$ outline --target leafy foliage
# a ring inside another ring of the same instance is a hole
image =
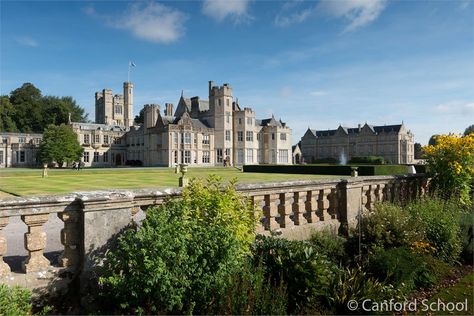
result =
[[[19,315],[32,315],[31,293],[28,289],[22,288],[18,286],[10,287],[5,284],[0,284],[0,315],[10,316]]]
[[[58,125],[68,123],[68,118],[70,112],[71,114],[71,121],[84,122],[87,120],[87,115],[82,107],[78,106],[73,98],[69,97],[43,96],[40,90],[30,83],[24,83],[21,87],[16,89],[10,93],[10,96],[1,96],[0,109],[0,130],[10,132],[36,132],[41,133],[48,125],[53,124]]]
[[[460,220],[461,239],[462,247],[461,257],[466,263],[473,264],[474,258],[474,214],[471,210],[471,212],[467,212],[461,215]]]
[[[463,206],[458,202],[453,199],[447,201],[434,197],[418,200],[411,203],[407,206],[407,210],[415,220],[419,223],[416,227],[421,230],[425,231],[426,239],[435,249],[435,255],[444,261],[452,263],[457,261],[462,250],[460,234],[461,234],[459,223],[461,214],[463,213]]]
[[[463,134],[465,136],[470,135],[468,134],[473,134],[474,132],[474,124],[473,124],[469,126],[465,129],[465,130]]]
[[[350,252],[356,254],[360,239],[362,253],[367,253],[379,248],[385,248],[408,247],[417,241],[424,240],[424,231],[419,227],[423,227],[416,218],[411,217],[409,213],[402,209],[400,206],[388,203],[375,204],[375,210],[367,215],[362,217],[359,224],[360,226],[352,230],[352,234],[349,241],[349,248],[352,248]],[[413,229],[415,227],[418,229]]]
[[[379,280],[390,284],[407,294],[417,288],[424,288],[432,285],[439,281],[440,277],[445,275],[450,269],[446,264],[426,255],[417,254],[404,247],[399,248],[385,249],[379,249],[375,254],[370,257],[368,270]]]
[[[266,268],[267,276],[274,284],[278,284],[283,281],[287,286],[288,300],[288,313],[297,313],[308,308],[312,308],[319,305],[321,301],[326,298],[334,273],[336,266],[328,260],[326,256],[317,253],[310,243],[305,241],[295,241],[258,235],[253,248],[254,258],[255,262],[261,264]]]
[[[353,156],[349,162],[349,163],[353,164],[358,163],[380,164],[384,164],[385,163],[385,159],[383,157],[377,156]]]
[[[43,139],[40,145],[40,160],[44,162],[51,162],[56,161],[61,167],[64,162],[69,163],[80,159],[84,149],[81,147],[76,135],[73,131],[70,126],[69,126],[63,124],[59,126],[52,125],[48,126],[43,135]]]
[[[336,313],[346,315],[354,312],[358,313],[361,311],[352,311],[347,308],[349,301],[354,300],[357,302],[361,302],[366,299],[369,299],[373,301],[382,301],[386,299],[396,299],[402,296],[401,292],[391,285],[387,285],[370,276],[359,266],[351,268],[347,267],[339,270],[330,287],[330,291],[328,294],[328,302],[331,307],[335,309]]]
[[[333,262],[337,264],[347,263],[348,257],[346,253],[345,248],[346,239],[333,233],[329,231],[323,231],[321,232],[314,232],[309,240],[310,243],[317,253],[325,255]]]
[[[462,203],[469,204],[472,202],[470,196],[470,186],[472,183],[474,175],[474,134],[469,134],[463,137],[456,135],[441,135],[436,138],[436,144],[427,146],[423,148],[426,156],[432,181],[433,188],[448,198],[453,195],[459,197]]]
[[[182,198],[168,201],[163,205],[148,210],[146,218],[141,226],[126,230],[118,239],[117,247],[107,255],[104,265],[104,273],[100,280],[103,287],[103,295],[117,303],[121,310],[136,313],[211,313],[217,309],[227,287],[227,280],[239,270],[250,251],[250,245],[254,237],[255,221],[253,217],[253,205],[242,203],[242,198],[231,185],[221,191],[219,179],[210,178],[206,184],[193,180],[188,188],[183,190]]]

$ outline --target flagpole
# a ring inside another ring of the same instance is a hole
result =
[[[127,82],[130,83],[130,75],[131,63],[129,60],[128,69],[128,78]]]

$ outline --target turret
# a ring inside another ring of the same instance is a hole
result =
[[[133,119],[134,121],[133,114],[133,83],[129,82],[124,82],[123,86],[124,90],[124,124],[127,128],[133,125]]]

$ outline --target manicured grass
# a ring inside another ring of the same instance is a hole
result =
[[[474,315],[474,273],[470,273],[454,285],[450,287],[445,288],[435,295],[430,299],[428,304],[432,302],[438,302],[438,298],[442,302],[446,303],[453,302],[453,303],[460,302],[465,302],[467,299],[467,310],[457,311],[458,310],[450,311],[440,311],[434,314],[439,315]]]
[[[178,185],[178,177],[173,168],[115,168],[72,170],[68,169],[48,169],[48,178],[42,178],[42,169],[12,169],[0,169],[0,191],[19,196],[44,195],[104,189],[125,189],[174,187]],[[206,178],[210,174],[219,175],[225,182],[237,177],[238,182],[244,183],[270,181],[341,178],[341,176],[336,176],[301,174],[244,173],[234,168],[189,168],[188,177]],[[0,199],[5,196],[1,194]]]

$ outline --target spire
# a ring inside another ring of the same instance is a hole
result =
[[[182,89],[181,92],[181,98],[183,98],[184,91]]]

